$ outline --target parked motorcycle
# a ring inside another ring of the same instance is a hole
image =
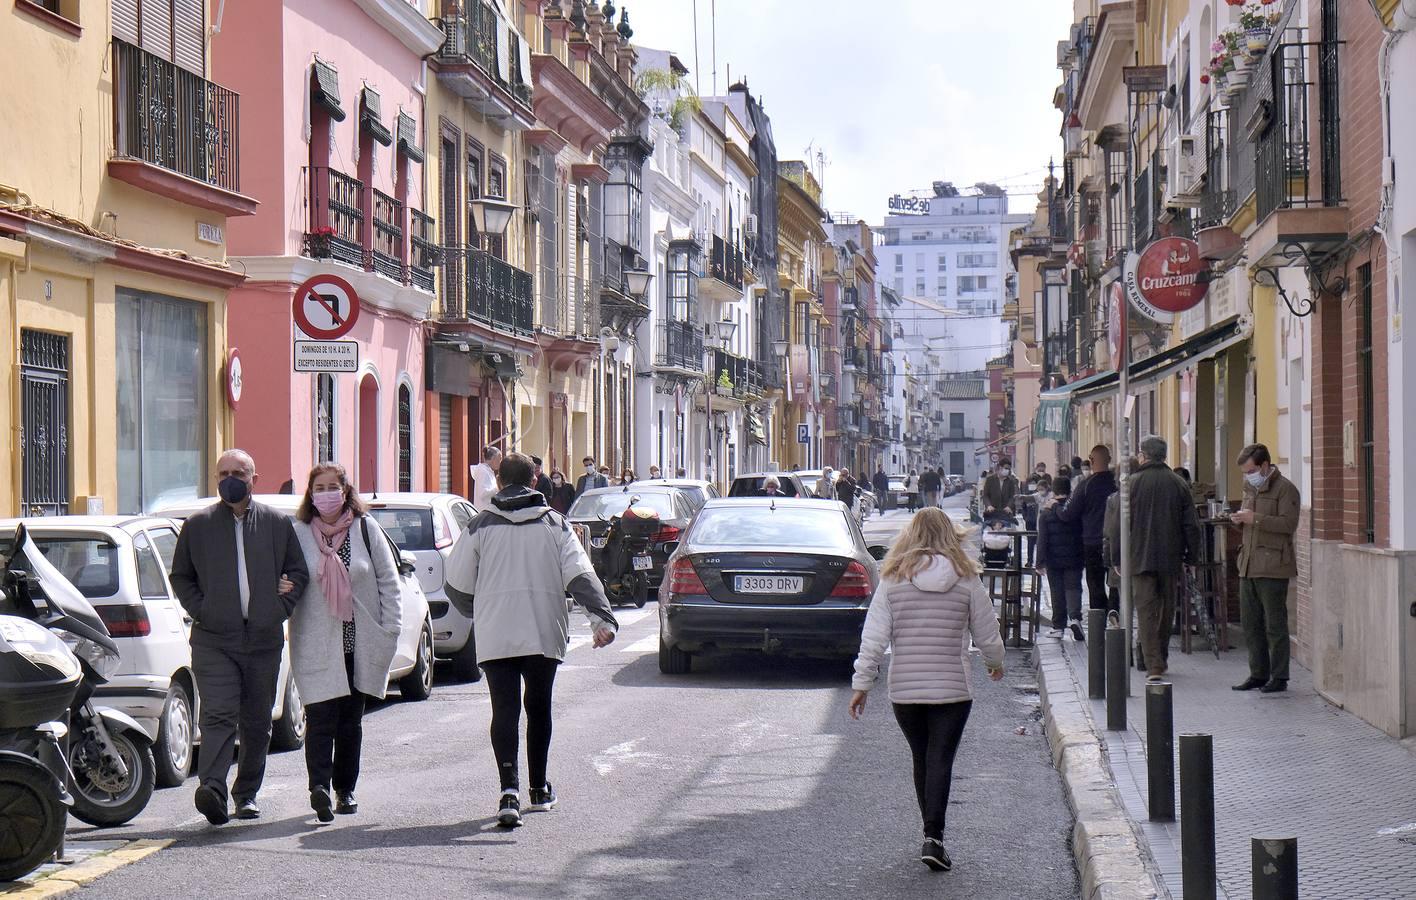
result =
[[[99,827],[122,825],[144,810],[154,790],[156,771],[151,738],[134,719],[121,711],[93,704],[93,692],[119,667],[119,649],[89,601],[48,561],[22,525],[17,530],[4,575],[6,611],[43,627],[59,638],[77,660],[82,673],[68,707],[66,751],[72,796],[72,811],[76,818]]]
[[[596,560],[597,575],[603,584],[611,605],[630,603],[641,609],[647,602],[653,560],[650,549],[651,541],[661,528],[659,513],[651,508],[636,506],[633,500],[622,514],[610,518],[604,546]]]

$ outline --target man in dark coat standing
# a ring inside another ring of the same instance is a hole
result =
[[[1201,536],[1197,512],[1188,486],[1166,465],[1167,445],[1163,438],[1150,436],[1141,441],[1141,467],[1128,479],[1130,540],[1129,545],[1131,595],[1137,618],[1138,635],[1149,680],[1159,680],[1168,668],[1168,647],[1175,616],[1176,596],[1185,567],[1197,559]]]
[[[1016,496],[1018,492],[1018,481],[1012,474],[1010,461],[1005,457],[999,460],[993,472],[984,481],[981,496],[985,521],[1002,518],[1012,522],[1016,511]]]
[[[1084,559],[1089,607],[1097,609],[1116,608],[1116,604],[1108,602],[1107,569],[1103,555],[1103,532],[1106,501],[1117,489],[1115,474],[1110,470],[1111,454],[1105,445],[1096,445],[1091,451],[1089,458],[1092,474],[1079,482],[1074,475],[1072,496],[1066,504],[1058,507],[1058,518],[1064,524],[1081,526]]]
[[[939,496],[942,489],[942,480],[938,472],[933,469],[926,468],[924,472],[919,478],[919,487],[921,495],[921,502],[924,507],[939,506]]]
[[[835,488],[837,499],[845,504],[849,508],[854,510],[858,483],[851,477],[849,468],[842,468],[835,483]]]
[[[195,807],[213,824],[223,824],[229,820],[227,778],[234,757],[237,761],[237,777],[229,792],[236,803],[236,818],[255,819],[261,814],[255,798],[262,784],[271,734],[281,654],[285,643],[284,626],[310,579],[303,554],[289,516],[250,500],[257,476],[252,458],[242,449],[223,452],[216,465],[221,501],[187,518],[179,535],[170,572],[171,586],[193,622],[191,636],[193,673],[201,702],[200,725],[202,736],[198,761],[199,784],[195,796]]]
[[[883,516],[885,511],[887,497],[889,493],[889,478],[883,469],[883,465],[878,465],[876,473],[872,477],[872,488],[876,497],[878,513]]]

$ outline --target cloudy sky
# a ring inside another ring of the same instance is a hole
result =
[[[716,2],[718,91],[744,75],[771,115],[779,158],[804,158],[808,146],[825,154],[824,184],[827,208],[879,222],[890,194],[928,188],[933,180],[947,180],[961,186],[989,180],[1019,191],[1037,191],[1050,156],[1060,156],[1058,113],[1050,105],[1057,78],[1055,43],[1067,36],[1072,4],[1066,0],[993,0],[984,4],[951,0],[629,0],[628,9],[636,44],[674,51],[693,72],[703,95],[712,93],[712,9]],[[698,17],[698,65],[694,61],[694,4]],[[1014,211],[1032,208],[1027,197],[1014,197]]]

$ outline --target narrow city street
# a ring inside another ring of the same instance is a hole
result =
[[[735,656],[710,660],[685,677],[664,676],[656,668],[657,612],[652,602],[642,610],[621,610],[622,634],[610,648],[594,650],[581,623],[558,679],[552,773],[562,804],[552,812],[527,814],[525,826],[509,832],[495,826],[496,783],[487,734],[489,707],[485,684],[439,685],[428,704],[404,704],[394,696],[367,716],[359,814],[319,828],[308,806],[301,753],[272,755],[259,821],[212,828],[191,808],[192,786],[158,792],[147,810],[130,826],[100,834],[174,840],[172,847],[94,882],[80,894],[102,898],[420,896],[633,898],[872,897],[1070,898],[1079,895],[1068,839],[1071,820],[1041,732],[1034,677],[1020,651],[1011,651],[1005,681],[990,683],[977,662],[975,707],[958,758],[946,840],[956,864],[951,874],[931,874],[917,860],[919,827],[906,748],[881,690],[858,723],[848,716],[849,668],[845,662]],[[871,542],[895,536],[908,513],[894,511],[867,523]],[[961,516],[966,494],[945,501]],[[75,828],[71,841],[97,836],[86,828]]]

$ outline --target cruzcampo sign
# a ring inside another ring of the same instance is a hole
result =
[[[1123,276],[1127,298],[1138,311],[1155,322],[1165,324],[1173,322],[1176,315],[1192,308],[1202,301],[1208,288],[1209,262],[1200,255],[1198,244],[1193,240],[1177,237],[1166,237],[1151,243],[1140,253],[1128,253]]]

